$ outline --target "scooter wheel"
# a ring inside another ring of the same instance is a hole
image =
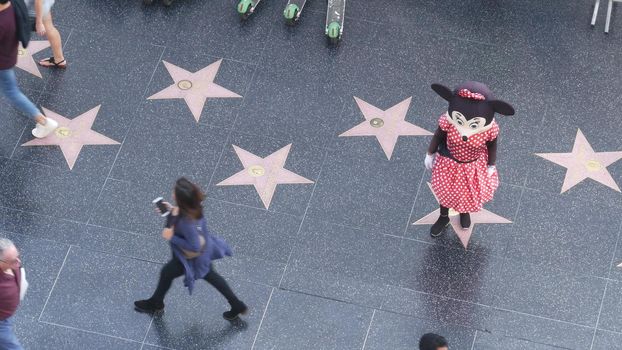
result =
[[[290,4],[285,8],[284,12],[284,16],[288,24],[292,24],[297,20],[299,13],[299,7],[295,4]]]
[[[341,27],[339,23],[337,22],[331,22],[326,28],[326,34],[329,38],[333,39],[337,39],[340,37],[341,33]]]
[[[252,1],[250,0],[242,0],[238,3],[237,10],[241,17],[248,17],[248,13],[249,14],[252,7]]]
[[[328,40],[330,44],[335,45],[336,45],[340,42],[341,36],[341,25],[337,22],[331,22],[326,28],[326,35]]]

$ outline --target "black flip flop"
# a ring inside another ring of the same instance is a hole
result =
[[[58,68],[65,69],[67,65],[66,62],[66,60],[63,60],[59,62],[55,62],[55,61],[54,57],[50,57],[39,61],[39,65],[43,67],[52,68]],[[40,63],[42,62],[46,62],[52,64],[50,65],[44,65]]]

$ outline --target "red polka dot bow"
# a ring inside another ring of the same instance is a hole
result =
[[[460,89],[458,93],[459,96],[464,98],[482,101],[485,100],[485,96],[479,93],[474,93],[467,89]]]

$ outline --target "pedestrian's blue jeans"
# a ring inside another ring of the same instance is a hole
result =
[[[17,82],[15,74],[12,68],[10,69],[0,70],[0,88],[5,96],[9,99],[13,106],[33,120],[41,113],[37,107],[21,92],[17,85]]]
[[[5,320],[0,320],[0,349],[7,350],[23,350],[23,348],[19,342],[13,330],[13,318],[11,317]]]

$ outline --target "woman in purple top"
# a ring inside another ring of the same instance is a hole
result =
[[[58,123],[52,119],[44,116],[29,98],[25,96],[18,87],[16,78],[13,68],[16,65],[18,57],[18,45],[21,40],[23,46],[27,47],[30,35],[23,36],[23,23],[21,14],[19,11],[24,2],[16,1],[15,8],[11,1],[5,0],[0,0],[0,90],[18,110],[25,114],[36,123],[36,127],[32,130],[32,134],[39,139],[47,136],[58,127]]]
[[[247,312],[247,306],[237,298],[226,282],[213,268],[211,261],[232,255],[230,247],[221,239],[211,235],[207,229],[201,203],[205,197],[198,187],[184,178],[179,178],[176,183],[172,196],[178,205],[177,208],[165,202],[170,209],[171,214],[168,215],[166,227],[161,235],[170,242],[173,255],[170,261],[162,268],[158,285],[151,298],[144,300],[136,301],[134,304],[137,311],[149,313],[161,312],[164,308],[164,298],[174,279],[185,274],[184,283],[191,295],[195,279],[204,279],[220,292],[227,300],[231,306],[231,310],[223,313],[223,317],[228,320],[232,320]]]

